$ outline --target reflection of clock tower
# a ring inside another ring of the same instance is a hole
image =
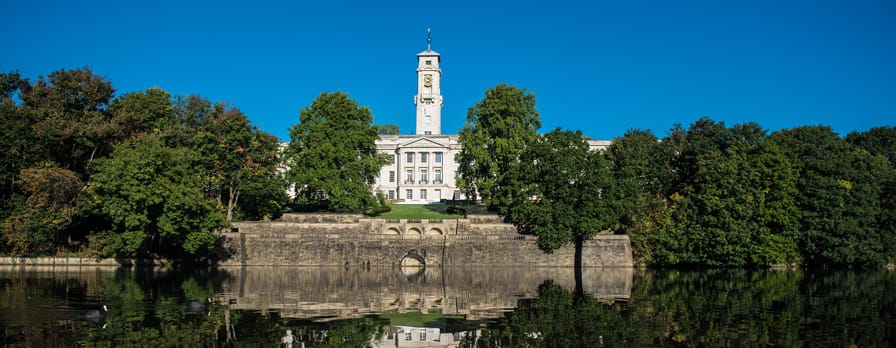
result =
[[[418,89],[415,97],[416,111],[416,135],[429,135],[440,134],[441,108],[443,103],[443,99],[440,93],[440,83],[441,71],[439,67],[440,54],[430,49],[431,39],[428,28],[427,46],[426,50],[417,54],[418,60],[418,66],[417,70],[418,78]]]

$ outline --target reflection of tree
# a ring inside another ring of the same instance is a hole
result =
[[[538,298],[518,300],[518,309],[481,329],[480,323],[450,318],[441,329],[442,333],[464,331],[461,347],[579,347],[622,346],[653,347],[697,346],[715,347],[734,346],[890,346],[896,339],[896,271],[855,271],[812,272],[725,270],[681,271],[642,271],[636,280],[629,303],[603,303],[593,297],[577,297],[572,290],[547,282],[538,287]],[[192,313],[183,308],[189,298],[212,297],[214,275],[121,271],[54,278],[0,277],[0,346],[70,347],[75,346],[277,346],[286,330],[292,330],[296,343],[304,343],[306,347],[362,347],[389,331],[389,320],[375,316],[324,322],[281,317],[277,312],[243,311],[231,309],[225,304],[212,305],[209,313]],[[106,321],[98,324],[74,320],[92,298],[103,298],[110,310]],[[68,312],[28,312],[34,304],[55,308],[68,307]],[[233,339],[228,341],[225,324],[228,311],[233,325]]]
[[[204,346],[217,341],[223,330],[224,307],[212,306],[208,313],[193,313],[185,310],[184,304],[188,299],[212,297],[214,293],[210,280],[206,274],[156,273],[149,271],[119,271],[105,284],[105,296],[109,301],[108,305],[110,309],[104,328],[97,330],[86,330],[79,341],[86,346]]]
[[[372,317],[324,322],[286,318],[280,317],[277,313],[271,312],[266,313],[253,311],[234,311],[232,320],[237,329],[237,343],[240,345],[275,346],[280,343],[281,338],[287,330],[292,330],[297,347],[300,341],[306,347],[366,347],[372,339],[378,340],[384,332],[384,327],[388,320]]]
[[[816,273],[810,272],[727,270],[682,271],[670,270],[643,273],[636,283],[629,303],[604,304],[588,297],[578,298],[569,290],[549,283],[540,286],[538,299],[519,300],[518,309],[478,333],[477,338],[467,337],[462,347],[543,347],[647,346],[656,347],[687,346],[723,347],[728,346],[888,346],[896,340],[896,275],[893,271]]]
[[[569,289],[547,282],[539,287],[538,298],[520,300],[518,308],[490,328],[480,331],[477,339],[472,335],[466,336],[461,346],[472,347],[475,339],[475,347],[539,347],[543,346],[556,347],[596,347],[604,345],[611,346],[649,346],[654,343],[636,335],[636,330],[642,330],[631,325],[624,325],[624,306],[617,304],[604,304],[591,297],[576,297]]]

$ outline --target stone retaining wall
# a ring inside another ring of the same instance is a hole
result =
[[[341,215],[331,218],[323,214],[310,217],[290,217],[287,221],[234,223],[235,233],[224,233],[223,238],[224,253],[220,265],[284,265],[362,267],[401,265],[410,258],[430,266],[516,266],[537,267],[574,266],[575,249],[571,244],[548,254],[538,249],[535,237],[519,235],[512,225],[499,223],[500,217],[484,215],[474,216],[469,219],[421,220],[356,219]],[[583,267],[633,267],[632,252],[628,235],[599,235],[585,242],[583,248]]]
[[[102,266],[106,267],[135,266],[165,266],[168,262],[164,260],[134,259],[99,259],[87,258],[65,257],[0,257],[0,265],[20,266]]]

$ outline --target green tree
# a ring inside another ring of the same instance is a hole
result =
[[[892,168],[882,156],[872,156],[866,151],[852,146],[826,126],[806,126],[782,130],[771,135],[770,139],[799,167],[797,186],[796,204],[801,209],[799,244],[801,253],[808,264],[861,265],[881,265],[893,261],[895,236],[891,229],[881,228],[882,200],[887,188],[885,178],[892,178]]]
[[[853,145],[864,149],[873,155],[883,155],[892,165],[896,166],[896,127],[893,126],[889,127],[882,126],[872,128],[864,132],[852,132],[847,135],[846,141]]]
[[[538,136],[537,131],[541,125],[539,114],[535,107],[536,100],[534,94],[505,84],[500,84],[484,92],[485,97],[468,110],[466,123],[459,133],[459,138],[462,148],[458,156],[459,168],[458,187],[472,200],[478,196],[484,204],[505,214],[508,207],[519,191],[521,184],[517,179],[508,175],[518,163],[520,155],[525,151],[527,145],[534,142]]]
[[[618,217],[611,205],[612,180],[609,163],[600,152],[590,151],[588,143],[579,131],[563,131],[558,128],[541,137],[520,155],[521,165],[515,166],[516,170],[508,175],[527,183],[508,207],[510,219],[522,233],[532,233],[538,237],[538,247],[547,252],[551,252],[571,242],[579,249],[585,239],[611,227]],[[581,260],[577,258],[577,267]]]
[[[206,198],[200,190],[199,177],[191,167],[193,154],[187,149],[166,147],[158,136],[146,136],[129,143],[118,145],[111,157],[98,160],[90,189],[94,202],[109,219],[112,227],[107,242],[116,256],[128,257],[143,256],[159,256],[175,259],[203,258],[213,246],[217,232],[225,225],[223,216],[215,207],[214,202]]]
[[[876,175],[877,180],[881,183],[882,187],[880,202],[880,207],[881,213],[878,219],[878,228],[882,234],[888,231],[896,231],[896,127],[876,127],[864,132],[852,132],[846,137],[846,141],[857,147],[868,151],[871,155],[884,157],[890,164],[891,170],[884,170]],[[890,252],[891,259],[890,262],[896,262],[896,252]]]
[[[254,130],[244,151],[240,168],[229,176],[227,202],[234,204],[229,210],[228,220],[234,219],[245,220],[258,220],[278,217],[288,199],[286,192],[287,186],[283,175],[280,170],[280,143],[277,137],[268,133],[253,128]]]
[[[110,83],[86,68],[71,70],[59,70],[39,79],[36,83],[24,85],[20,94],[23,104],[21,108],[23,113],[32,120],[34,132],[39,142],[33,145],[46,151],[45,158],[58,164],[63,168],[72,170],[78,174],[82,180],[86,179],[88,165],[92,160],[101,156],[111,150],[107,137],[109,126],[109,113],[107,107],[115,92]]]
[[[254,191],[256,203],[267,202],[265,205],[254,207],[254,209],[263,208],[260,212],[264,215],[272,215],[280,210],[279,204],[270,204],[271,198],[278,199],[284,195],[276,194],[284,191],[285,187],[276,175],[279,164],[279,143],[276,137],[262,131],[251,125],[248,118],[238,109],[225,106],[216,106],[216,111],[208,118],[204,119],[201,127],[193,138],[195,148],[201,155],[198,159],[202,168],[207,168],[206,177],[207,196],[217,200],[218,204],[224,208],[227,221],[232,220],[235,211],[239,209],[241,197],[245,188],[251,182],[255,187],[266,182],[271,185],[259,187]],[[270,194],[270,198],[266,199],[262,194]]]
[[[400,133],[400,129],[398,125],[392,124],[384,124],[386,125],[377,126],[378,132],[378,134],[383,135],[397,135]]]
[[[168,130],[174,126],[174,107],[171,95],[162,89],[154,87],[142,92],[134,92],[121,95],[111,102],[110,108],[111,120],[109,136],[117,144],[137,136],[158,133]]]
[[[661,143],[649,130],[629,130],[621,137],[615,139],[605,153],[611,163],[617,196],[613,203],[620,211],[620,218],[615,227],[616,232],[628,234],[631,240],[634,255],[638,263],[648,264],[654,261],[653,250],[656,246],[657,229],[653,219],[664,206],[663,186],[661,172],[668,161],[660,161]]]
[[[7,243],[16,255],[44,255],[60,251],[56,249],[67,245],[68,229],[75,211],[74,201],[81,189],[81,182],[75,173],[69,170],[49,165],[44,168],[31,168],[22,170],[16,186],[24,193],[12,202],[15,207],[0,229]]]
[[[359,107],[357,102],[349,98],[347,94],[339,92],[329,93],[324,92],[309,105],[301,110],[299,123],[290,128],[291,141],[285,150],[285,158],[288,168],[287,179],[295,188],[297,202],[343,211],[364,211],[375,207],[378,203],[372,191],[372,185],[381,168],[387,161],[385,156],[376,152],[375,143],[378,136],[378,128],[372,124],[373,118],[368,107]]]
[[[703,117],[686,131],[677,125],[662,142],[644,131],[633,131],[614,141],[607,153],[614,163],[615,187],[620,193],[615,201],[623,213],[617,229],[630,235],[638,261],[647,264],[691,264],[724,266],[763,265],[794,262],[799,259],[795,241],[797,235],[799,211],[794,201],[796,190],[796,171],[788,158],[774,145],[765,141],[766,132],[756,124],[749,123],[729,128],[722,124]]]
[[[34,149],[36,141],[33,136],[32,125],[32,120],[23,115],[20,108],[18,108],[14,99],[22,87],[27,84],[27,80],[22,79],[16,71],[8,73],[0,73],[0,133],[0,147],[4,153],[0,157],[0,200],[5,201],[14,193],[14,186],[20,170],[28,167],[37,161]],[[10,209],[1,209],[5,213]],[[0,213],[0,219],[6,214]]]
[[[683,189],[689,204],[684,207],[689,224],[686,231],[693,258],[689,262],[706,265],[742,266],[793,262],[797,260],[797,250],[795,240],[798,228],[798,210],[793,199],[796,189],[796,173],[790,162],[775,145],[764,143],[765,133],[757,124],[750,123],[726,129],[727,134],[719,138],[715,148],[704,148],[702,153],[696,154],[696,168],[688,186]]]

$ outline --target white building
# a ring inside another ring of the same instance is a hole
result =
[[[414,98],[416,109],[416,129],[414,135],[381,135],[376,142],[377,151],[391,156],[389,163],[382,168],[374,186],[374,191],[381,191],[388,200],[410,203],[422,203],[437,202],[443,199],[464,199],[457,186],[458,164],[455,157],[461,150],[458,134],[441,134],[441,112],[444,99],[440,91],[441,70],[439,66],[440,54],[430,48],[428,37],[427,49],[417,54],[418,63],[417,72],[417,94]],[[602,140],[588,140],[592,150],[602,150],[609,146],[610,141]]]
[[[391,161],[382,168],[373,188],[383,193],[388,200],[418,203],[436,202],[445,199],[458,199],[462,197],[455,180],[458,174],[458,164],[455,157],[461,148],[457,134],[441,134],[441,114],[443,98],[440,92],[440,54],[430,49],[429,43],[427,49],[417,55],[418,62],[417,73],[417,94],[414,98],[416,109],[416,129],[414,135],[382,135],[375,144],[379,152],[389,155]]]

